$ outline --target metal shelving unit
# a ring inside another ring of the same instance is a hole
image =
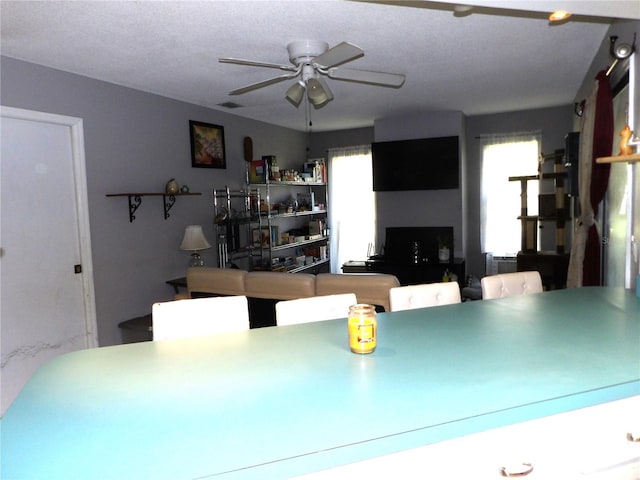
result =
[[[275,182],[267,180],[263,183],[250,183],[249,190],[257,192],[260,200],[260,229],[266,229],[268,241],[261,245],[263,254],[259,268],[294,273],[308,271],[316,271],[329,263],[328,248],[329,238],[327,224],[328,202],[328,185],[323,182],[301,182],[279,181]],[[309,200],[309,204],[303,206],[298,200],[299,196]],[[316,230],[309,232],[310,223],[315,225]]]
[[[218,267],[224,268],[232,264],[240,264],[247,269],[251,269],[253,263],[253,258],[262,256],[261,248],[254,245],[252,234],[256,225],[260,226],[261,220],[258,209],[260,204],[259,191],[248,189],[234,190],[227,187],[223,189],[213,189],[214,227],[216,234],[216,243],[218,255]]]

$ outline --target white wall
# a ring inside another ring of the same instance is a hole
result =
[[[281,166],[301,165],[306,157],[307,134],[221,112],[8,58],[0,57],[0,96],[3,105],[77,117],[84,119],[87,177],[94,269],[99,345],[119,344],[122,339],[118,322],[150,313],[152,302],[172,299],[173,289],[164,281],[184,275],[189,255],[179,249],[185,226],[200,223],[209,239],[213,241],[212,188],[217,187],[239,187],[244,183],[243,137],[252,136],[256,158],[269,154],[277,155]],[[190,167],[189,120],[196,120],[224,126],[227,161],[227,169],[203,169]],[[166,221],[163,216],[162,197],[144,197],[134,222],[129,223],[127,198],[107,198],[105,194],[125,192],[161,192],[166,182],[174,176],[180,184],[188,184],[192,192],[202,192],[202,196],[178,198]],[[208,264],[215,264],[215,249],[203,253]],[[42,225],[42,231],[46,235],[47,225]]]

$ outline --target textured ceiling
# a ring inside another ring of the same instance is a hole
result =
[[[429,2],[379,2],[328,0],[318,1],[114,1],[1,1],[1,51],[3,55],[271,123],[301,130],[307,129],[305,102],[297,109],[283,99],[291,81],[285,81],[239,96],[229,96],[228,91],[281,74],[278,70],[218,63],[218,57],[234,57],[288,65],[287,45],[290,41],[304,39],[326,41],[331,47],[344,40],[363,48],[366,56],[345,65],[352,68],[403,73],[408,79],[400,90],[329,80],[335,99],[320,110],[309,108],[314,132],[368,126],[376,119],[406,115],[424,111],[456,110],[471,115],[571,104],[595,55],[604,40],[612,17],[575,16],[566,24],[550,26],[545,9],[566,3],[574,13],[640,19],[640,2],[633,0],[597,2],[465,2],[484,5],[464,15],[454,14],[452,4]],[[233,101],[241,106],[232,110],[218,105]],[[521,11],[524,6],[543,13]]]

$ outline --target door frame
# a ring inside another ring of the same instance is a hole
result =
[[[37,111],[4,106],[0,106],[0,117],[54,124],[69,127],[71,138],[72,159],[74,182],[80,258],[83,295],[85,335],[85,343],[87,348],[93,348],[98,346],[98,336],[94,282],[87,189],[83,121],[79,118]],[[0,246],[2,236],[0,231]]]

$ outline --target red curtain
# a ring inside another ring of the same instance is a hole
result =
[[[592,176],[590,190],[590,198],[595,217],[597,213],[598,206],[604,197],[608,185],[610,170],[610,164],[596,164],[597,157],[611,156],[613,141],[613,99],[609,79],[603,70],[596,77],[598,84],[596,103],[592,163]],[[601,284],[601,243],[598,231],[594,223],[589,229],[583,263],[583,286],[596,286]]]

